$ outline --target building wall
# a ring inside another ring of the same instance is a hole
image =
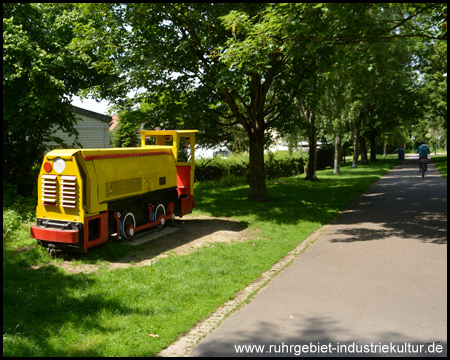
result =
[[[79,119],[75,127],[79,131],[79,136],[78,140],[81,144],[83,148],[110,148],[109,129],[109,121],[104,121],[111,118],[100,114],[92,113],[94,116],[104,118],[103,120],[89,116],[89,111],[81,109],[85,114],[80,114],[75,111],[75,115]],[[55,134],[62,139],[71,149],[76,147],[73,145],[74,137],[69,137],[69,135],[58,129]],[[56,148],[60,146],[53,142],[48,143],[52,149]]]
[[[109,123],[82,115],[76,113],[76,116],[80,119],[76,126],[79,133],[79,141],[83,146],[85,148],[110,148],[109,131]]]

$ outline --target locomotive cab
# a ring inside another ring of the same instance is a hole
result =
[[[180,202],[180,206],[176,207],[176,215],[179,216],[192,212],[192,206],[195,206],[195,202],[193,199],[194,192],[193,191],[195,163],[195,131],[181,132],[183,131],[141,131],[141,147],[154,146],[166,146],[170,147],[174,155],[177,178],[177,191]]]
[[[59,249],[69,248],[76,251],[85,252],[91,247],[104,243],[111,239],[131,239],[140,231],[150,228],[163,226],[169,220],[191,213],[195,204],[193,188],[195,164],[195,129],[185,131],[141,131],[141,147],[110,149],[83,149],[53,150],[44,157],[39,177],[38,187],[37,224],[31,227],[31,236],[52,253]]]

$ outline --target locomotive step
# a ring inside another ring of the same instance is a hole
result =
[[[152,229],[148,231],[143,231],[139,233],[138,233],[130,240],[124,241],[120,241],[120,243],[135,246],[141,245],[147,242],[158,239],[162,237],[173,233],[179,230],[179,228],[173,227],[164,227],[166,228],[158,229]]]

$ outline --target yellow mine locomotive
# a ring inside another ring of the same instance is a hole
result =
[[[139,231],[150,228],[163,226],[167,221],[191,213],[195,203],[193,197],[195,160],[194,153],[196,129],[185,131],[141,131],[141,147],[105,149],[76,149],[54,150],[45,155],[39,176],[38,187],[37,224],[31,227],[31,237],[37,239],[38,243],[49,249],[49,253],[54,256],[56,249],[68,248],[86,253],[89,248],[106,242],[110,239],[130,239]]]

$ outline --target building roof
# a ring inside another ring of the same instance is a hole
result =
[[[108,124],[112,121],[112,117],[111,116],[107,116],[99,113],[84,109],[77,107],[72,105],[73,111],[74,112],[80,115],[83,115],[89,117],[105,122],[109,123]]]

